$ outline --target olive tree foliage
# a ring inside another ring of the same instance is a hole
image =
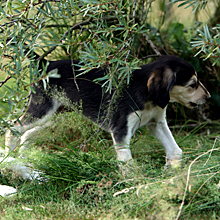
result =
[[[107,91],[112,92],[116,91],[122,83],[129,83],[131,72],[139,66],[138,51],[134,48],[135,40],[142,36],[152,47],[155,54],[160,55],[159,51],[153,44],[147,34],[146,24],[149,10],[154,0],[138,0],[134,1],[128,0],[112,1],[100,0],[6,0],[0,4],[0,55],[1,63],[0,70],[5,73],[5,78],[0,83],[1,111],[0,118],[2,131],[11,126],[13,121],[18,121],[20,124],[19,117],[23,110],[30,91],[34,92],[33,85],[42,80],[45,88],[51,77],[59,77],[59,74],[55,72],[46,73],[46,65],[40,73],[38,69],[40,60],[44,58],[48,60],[67,59],[79,59],[85,64],[80,67],[86,72],[96,67],[107,67],[111,71],[103,78],[97,79],[96,82],[101,82]],[[77,80],[75,80],[76,85],[77,87]]]
[[[195,40],[191,42],[192,46],[193,47],[197,49],[199,51],[195,54],[198,55],[200,54],[204,59],[212,58],[213,60],[213,65],[215,65],[220,59],[220,32],[219,34],[220,28],[220,24],[217,24],[217,26],[212,28],[212,34],[211,34],[208,26],[206,24],[203,28],[203,30],[198,30],[198,36]]]
[[[204,60],[211,58],[212,60],[213,65],[214,65],[220,61],[220,24],[216,23],[214,27],[210,27],[206,24],[204,25],[202,29],[198,29],[197,34],[197,36],[191,41],[191,45],[193,49],[194,48],[198,51],[195,55],[195,56],[200,55],[200,57],[204,58]],[[177,6],[180,7],[186,7],[184,8],[192,7],[192,12],[196,12],[196,11],[205,9],[206,6],[209,1],[211,2],[212,0],[170,0],[170,2],[175,3],[181,3]],[[219,13],[220,3],[218,1],[218,7],[215,11]]]
[[[46,73],[47,64],[40,73],[38,69],[39,63],[42,59],[53,60],[63,59],[80,60],[85,64],[80,67],[85,72],[97,67],[107,67],[109,70],[108,74],[102,78],[96,80],[97,83],[101,83],[106,91],[113,93],[113,99],[119,87],[129,83],[130,78],[132,71],[140,66],[142,55],[146,55],[142,52],[148,44],[148,51],[147,55],[161,55],[156,46],[156,41],[160,35],[156,35],[152,39],[149,30],[149,12],[154,9],[152,3],[156,0],[115,0],[111,1],[103,0],[81,0],[77,1],[71,0],[3,0],[0,5],[0,74],[4,73],[4,78],[0,77],[1,80],[0,85],[0,130],[4,132],[6,128],[10,128],[16,120],[19,122],[19,117],[25,109],[29,97],[30,91],[34,92],[33,85],[42,80],[45,89],[51,77],[59,77],[59,73],[55,72]],[[199,51],[194,53],[205,58],[214,58],[214,64],[219,60],[219,25],[210,30],[206,24],[203,29],[199,29],[197,37],[191,42],[191,46]],[[169,0],[171,4],[179,4],[179,7],[193,7],[193,12],[199,10],[203,10],[209,0]],[[76,87],[77,85],[77,75],[74,75]]]

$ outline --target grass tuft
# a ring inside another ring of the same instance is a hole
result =
[[[97,127],[86,120],[79,114],[73,113],[60,114],[54,121],[53,126],[42,131],[32,141],[34,147],[25,153],[27,163],[31,163],[35,169],[41,170],[44,181],[23,181],[9,172],[5,175],[0,175],[0,184],[7,184],[16,187],[20,193],[10,198],[0,198],[0,207],[1,219],[103,219],[220,219],[219,207],[220,203],[220,164],[219,160],[220,140],[216,132],[211,135],[203,135],[206,133],[203,126],[200,135],[180,127],[181,132],[175,129],[175,139],[183,150],[184,154],[180,167],[164,170],[165,160],[165,154],[164,150],[154,137],[145,129],[141,129],[134,135],[131,146],[135,167],[127,177],[123,177],[119,171],[115,153],[109,135],[104,132],[100,132],[86,144],[83,150],[78,147],[96,131]]]

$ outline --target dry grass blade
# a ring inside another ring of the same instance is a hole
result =
[[[206,152],[200,155],[193,160],[189,166],[187,174],[187,179],[185,189],[184,194],[181,205],[180,205],[178,214],[177,215],[176,220],[178,220],[181,214],[185,200],[188,187],[189,187],[189,183],[191,168],[194,163],[200,158],[209,153],[213,151],[217,151],[220,150],[220,148],[215,148],[217,149],[213,149],[209,150]]]

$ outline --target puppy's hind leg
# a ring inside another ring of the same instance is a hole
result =
[[[20,158],[24,158],[24,150],[29,148],[29,147],[31,143],[31,137],[32,139],[35,135],[36,137],[36,132],[41,130],[51,125],[51,117],[57,110],[61,105],[57,100],[52,100],[50,105],[50,109],[48,111],[43,111],[47,106],[42,105],[41,107],[37,107],[34,103],[29,104],[29,109],[26,111],[32,116],[36,115],[39,116],[41,112],[36,112],[36,110],[42,110],[43,114],[45,112],[44,117],[39,118],[32,123],[29,123],[23,126],[17,126],[16,129],[18,129],[22,135],[20,139]],[[39,174],[38,172],[30,168],[32,166],[28,165],[28,166],[24,163],[22,163],[16,162],[14,158],[10,159],[10,169],[11,169],[17,173],[25,179],[34,179],[38,178]],[[15,145],[13,141],[7,140],[6,139],[6,144],[8,143],[10,150],[13,150],[16,144]],[[8,139],[12,138],[13,140],[13,135],[11,135],[11,137],[9,132]],[[7,157],[5,161],[6,163],[8,159],[8,157]],[[25,120],[26,118],[24,117],[21,119]],[[34,117],[35,119],[38,117]]]
[[[9,156],[6,156],[2,161],[7,163],[7,169],[9,169],[11,170],[19,176],[20,176],[24,179],[32,180],[35,179],[39,179],[40,177],[40,172],[32,169],[31,166],[32,168],[31,164],[26,164],[24,161],[27,154],[26,152],[23,152],[28,149],[31,144],[33,138],[36,134],[36,132],[41,130],[51,125],[51,123],[50,121],[41,126],[40,125],[30,129],[25,132],[24,133],[21,137],[20,140],[19,159],[14,158]],[[0,161],[1,163],[1,159]]]
[[[28,147],[31,143],[31,138],[32,140],[35,135],[36,135],[35,133],[43,129],[51,126],[53,122],[49,121],[44,124],[36,126],[31,129],[27,130],[21,137],[20,140],[20,149],[19,151],[21,152],[26,149],[28,149]]]

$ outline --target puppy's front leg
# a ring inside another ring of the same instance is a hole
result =
[[[182,156],[182,151],[179,147],[174,139],[170,130],[167,124],[165,117],[162,119],[158,120],[154,122],[149,123],[148,127],[165,149],[166,155],[166,165],[173,165],[177,164],[180,160]]]
[[[111,133],[115,150],[117,154],[117,159],[122,162],[126,164],[122,165],[119,165],[119,167],[121,170],[123,175],[127,175],[129,172],[131,167],[133,167],[133,163],[132,156],[129,145],[130,143],[131,135],[127,134],[128,135],[124,138],[122,138],[116,133]]]
[[[121,141],[120,139],[122,138],[119,138],[117,134],[113,133],[111,133],[113,141],[114,147],[116,151],[118,160],[124,162],[126,162],[132,160],[132,157],[131,152],[129,146],[130,142],[130,138],[132,137],[123,138]]]

